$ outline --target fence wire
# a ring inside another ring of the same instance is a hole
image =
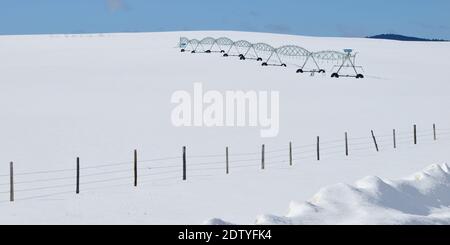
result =
[[[14,193],[18,193],[16,201],[36,199],[74,193],[75,189],[76,168],[62,168],[64,169],[44,170],[14,173]],[[92,164],[80,168],[81,179],[80,184],[81,192],[123,186],[131,186],[134,177],[133,172],[133,161],[125,161],[121,162],[108,162]],[[182,156],[168,156],[150,159],[137,160],[138,168],[138,179],[140,184],[149,183],[155,184],[170,181],[174,184],[182,182]],[[264,152],[264,165],[272,167],[277,166],[287,167],[291,164],[305,163],[305,160],[317,160],[317,143],[297,146],[292,145],[291,150],[288,144],[284,147],[268,149]],[[207,177],[216,175],[220,172],[225,175],[226,165],[226,157],[225,152],[221,154],[187,155],[187,167],[188,179],[198,177]],[[228,159],[230,173],[237,172],[250,168],[261,169],[262,161],[262,152],[229,152]],[[345,157],[345,140],[343,136],[342,139],[336,139],[321,141],[319,147],[320,160],[329,159],[338,155]],[[369,135],[365,137],[347,137],[349,156],[364,151],[376,151],[372,137]],[[10,193],[10,174],[0,174],[0,203],[7,203],[10,201],[6,198]],[[414,135],[410,132],[396,132],[396,147],[399,148],[406,144],[414,144]],[[374,134],[380,149],[393,148],[393,134],[386,134],[378,135]],[[417,144],[435,142],[433,130],[416,131]],[[437,129],[436,134],[436,140],[450,140],[450,129]],[[54,191],[49,193],[41,193],[45,191]],[[106,186],[100,186],[96,184],[103,184]]]

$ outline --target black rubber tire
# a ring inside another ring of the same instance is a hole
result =
[[[223,57],[228,57],[229,56],[226,52],[225,54],[224,52]]]
[[[264,62],[260,65],[264,66],[268,66],[269,65],[265,62]]]
[[[262,58],[258,57],[257,60],[258,61],[262,61]]]
[[[299,69],[295,72],[298,73],[303,73],[303,70],[301,69]]]
[[[356,78],[358,79],[361,78],[361,79],[364,78],[364,75],[360,74],[357,74]]]
[[[285,64],[281,64],[282,67],[287,67],[287,65]]]
[[[196,51],[194,50],[192,51],[190,52],[192,53],[196,53]]]
[[[221,50],[220,53],[225,53],[225,50]]]
[[[211,50],[206,50],[205,53],[211,53]]]
[[[339,78],[339,74],[338,73],[334,73],[330,76],[333,78]]]
[[[185,49],[181,49],[181,52],[185,52]]]
[[[247,59],[244,57],[246,56],[242,56],[238,59],[243,60]]]
[[[319,73],[325,73],[325,70],[321,69],[320,68]]]

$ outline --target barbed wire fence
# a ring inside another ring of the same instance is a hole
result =
[[[177,184],[199,177],[208,176],[215,176],[219,174],[229,175],[242,170],[252,168],[267,171],[276,166],[286,168],[301,164],[306,164],[327,159],[332,159],[337,156],[348,158],[355,156],[365,156],[359,154],[365,151],[372,151],[376,153],[388,148],[396,149],[407,144],[415,145],[433,142],[450,138],[450,129],[437,129],[434,123],[431,129],[419,131],[414,124],[412,132],[399,132],[394,129],[391,134],[378,135],[372,130],[367,137],[349,137],[348,131],[344,133],[341,139],[321,141],[319,135],[314,143],[303,145],[296,145],[288,141],[285,147],[269,149],[263,144],[260,151],[235,153],[229,151],[229,146],[224,147],[223,153],[202,155],[189,155],[187,146],[183,146],[182,150],[179,155],[148,159],[139,159],[138,151],[135,150],[131,161],[117,162],[104,162],[83,166],[82,158],[75,157],[75,168],[46,170],[23,172],[14,172],[14,163],[10,161],[10,173],[0,173],[0,203],[37,199],[65,194],[77,194],[87,191],[105,189],[114,187],[129,186],[136,188],[145,183],[158,183],[168,181],[173,181]]]

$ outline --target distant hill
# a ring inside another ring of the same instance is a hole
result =
[[[423,41],[442,42],[447,41],[449,40],[437,39],[430,39],[414,37],[407,36],[395,34],[379,34],[381,35],[369,36],[366,38],[379,39],[395,40],[402,41]]]

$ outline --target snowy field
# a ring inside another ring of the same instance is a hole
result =
[[[450,223],[448,168],[444,165],[450,158],[450,81],[447,74],[450,43],[426,42],[404,42],[351,38],[325,38],[238,32],[173,32],[167,33],[13,36],[0,36],[0,224],[199,224],[223,221],[239,224],[313,224],[350,223],[365,224],[380,223],[435,224]],[[201,82],[205,90],[275,90],[280,92],[280,132],[276,138],[260,138],[259,128],[243,127],[224,128],[190,127],[173,127],[170,118],[174,104],[170,103],[171,95],[178,90],[192,91],[195,82]],[[298,67],[262,67],[258,62],[213,54],[181,53],[177,46],[180,36],[195,38],[226,36],[234,40],[243,39],[253,42],[265,42],[276,47],[288,44],[298,45],[312,51],[352,48],[358,52],[357,63],[364,67],[365,79],[344,78],[332,79],[329,73],[312,76],[294,73]],[[14,204],[9,202],[9,161],[14,161],[16,189]],[[81,194],[75,195],[75,157],[81,157]],[[133,187],[133,149],[138,149],[139,183],[137,188]],[[182,145],[187,147],[187,181],[181,181]],[[315,159],[315,136],[320,136],[323,146],[320,162]],[[260,144],[266,145],[266,170],[260,170]],[[293,167],[288,165],[288,142],[293,141],[294,153]],[[225,146],[230,149],[230,175],[225,174]],[[348,158],[344,153],[344,132],[348,132],[350,150]],[[369,130],[374,130],[381,152],[375,151]],[[418,145],[412,143],[412,124],[418,127]],[[394,127],[398,134],[397,149],[393,149],[391,135]],[[437,141],[433,140],[432,123],[437,125]],[[418,178],[403,178],[424,169]]]

